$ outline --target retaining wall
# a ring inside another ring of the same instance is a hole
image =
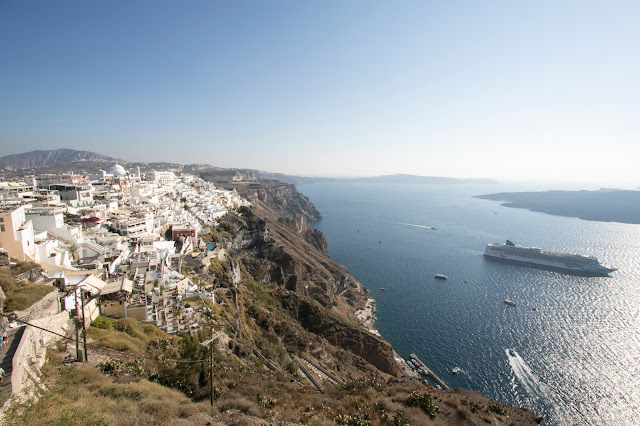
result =
[[[35,391],[46,389],[39,379],[40,373],[40,369],[45,362],[46,346],[52,342],[60,338],[54,334],[36,328],[31,326],[26,326],[24,333],[14,355],[12,365],[13,370],[11,376],[12,394],[19,395],[29,398],[35,398]],[[51,316],[31,321],[33,325],[42,327],[60,334],[65,334],[68,328],[69,312],[62,312]]]

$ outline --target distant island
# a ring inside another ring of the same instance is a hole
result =
[[[326,177],[304,177],[264,172],[256,170],[250,170],[260,179],[275,179],[287,183],[299,184],[310,183],[342,182],[349,183],[357,182],[360,183],[382,183],[405,184],[496,184],[500,181],[487,178],[459,178],[432,176],[425,176],[405,174],[400,174],[384,175],[368,177],[350,177],[346,178]]]
[[[386,175],[371,177],[364,177],[341,179],[336,179],[337,181],[360,182],[391,183],[404,183],[443,184],[494,184],[499,183],[497,180],[485,178],[459,178],[430,176],[424,176],[405,174],[394,174],[392,175]]]
[[[510,192],[473,196],[477,198],[506,202],[501,205],[508,207],[528,209],[532,211],[543,212],[549,214],[570,217],[577,217],[583,220],[640,224],[640,191],[632,190],[608,189],[602,189],[595,191],[561,191],[557,190],[540,192]]]

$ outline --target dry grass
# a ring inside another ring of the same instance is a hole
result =
[[[181,393],[145,380],[141,380],[135,383],[114,383],[111,378],[104,376],[96,368],[83,366],[69,367],[60,372],[54,362],[45,367],[48,385],[51,389],[38,402],[26,408],[20,407],[9,412],[7,419],[7,425],[37,424],[46,425],[62,424],[71,425],[128,425],[169,424],[176,420],[191,417],[198,413],[210,413],[207,405],[194,403]]]
[[[149,324],[143,324],[131,318],[125,318],[110,322],[111,329],[106,329],[94,327],[89,327],[88,334],[96,343],[109,348],[129,352],[133,354],[140,355],[144,354],[147,350],[148,344],[151,340],[158,338],[167,338],[168,335],[153,325]],[[99,321],[101,325],[109,323],[108,321]],[[99,316],[96,321],[100,320]]]
[[[3,308],[5,312],[25,310],[30,307],[49,293],[55,290],[55,287],[49,285],[37,284],[26,282],[16,282],[13,276],[4,271],[0,272],[0,286],[4,292],[6,297]]]

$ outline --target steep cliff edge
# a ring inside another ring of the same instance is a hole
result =
[[[295,293],[278,291],[275,296],[282,302],[283,307],[288,310],[295,319],[307,330],[323,337],[333,345],[347,350],[361,357],[380,370],[388,374],[396,376],[401,372],[396,362],[395,362],[391,345],[379,337],[364,330],[357,324],[348,322],[332,313],[308,298],[302,298]]]
[[[292,203],[297,210],[287,209],[288,216],[276,218],[274,210],[267,212],[257,205],[251,209],[241,209],[240,215],[229,215],[221,219],[221,227],[232,236],[229,246],[230,265],[241,264],[247,276],[243,280],[251,279],[266,286],[277,284],[277,290],[271,292],[274,299],[278,300],[286,312],[306,330],[324,338],[328,344],[344,349],[365,360],[383,373],[395,375],[401,373],[394,358],[392,348],[386,341],[370,333],[355,319],[354,312],[366,303],[366,289],[351,277],[345,267],[334,262],[328,258],[324,236],[310,227],[306,214],[314,211],[302,203]],[[260,196],[261,200],[273,199],[270,187],[265,187],[266,196]],[[233,282],[242,285],[244,281],[233,277]],[[274,188],[278,196],[282,196],[282,188]],[[286,194],[294,194],[290,188],[285,188]],[[258,193],[252,191],[253,197],[259,197]],[[278,209],[285,203],[277,203]]]

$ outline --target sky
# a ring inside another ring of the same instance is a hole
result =
[[[67,148],[92,151],[131,161],[164,161],[247,168],[307,176],[365,176],[400,173],[434,176],[483,177],[512,180],[556,180],[640,183],[640,1],[377,1],[371,0],[271,1],[26,1],[0,0],[0,156],[42,149]]]

